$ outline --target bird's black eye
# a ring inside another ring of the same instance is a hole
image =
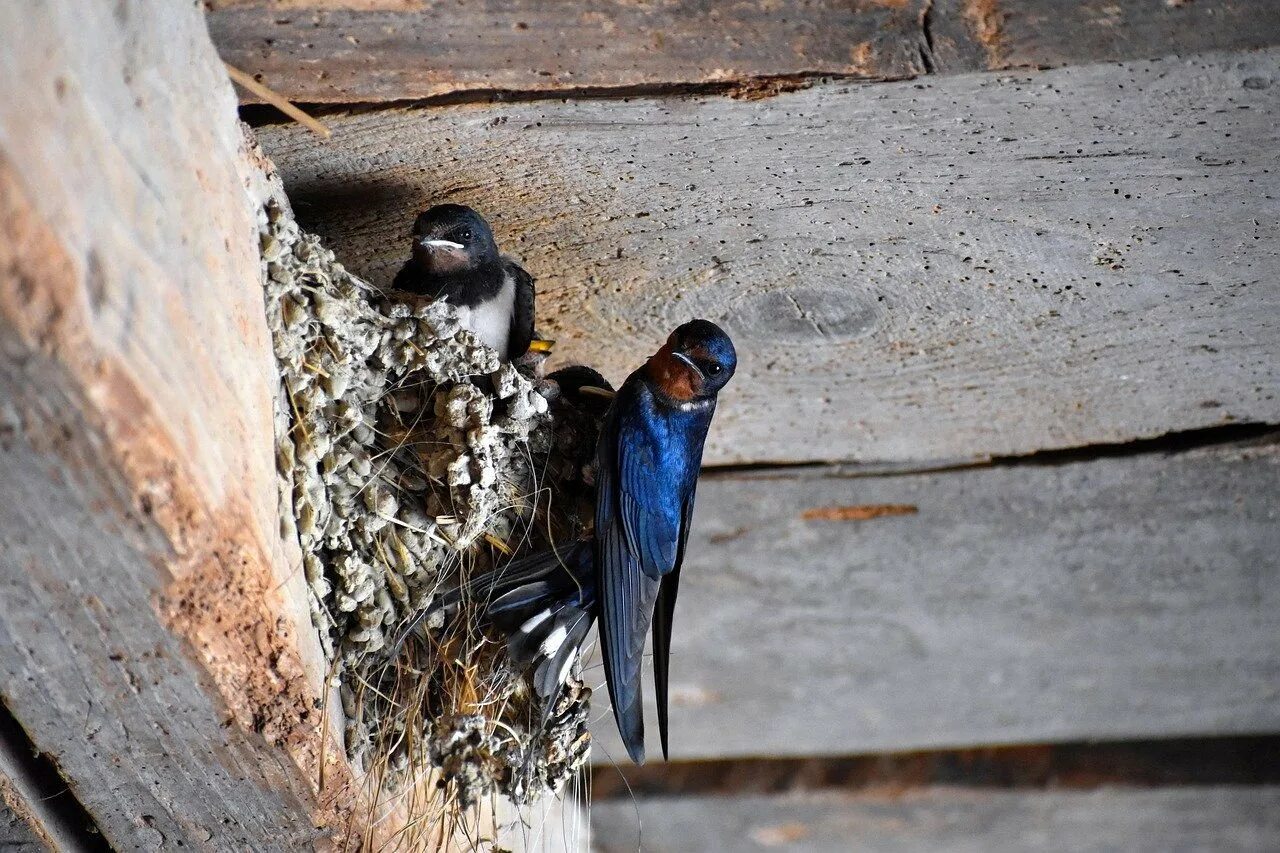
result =
[[[707,368],[708,374],[712,376],[717,376],[722,372],[723,368],[719,364],[715,363],[710,363]]]
[[[472,237],[472,234],[470,230],[463,230],[461,233],[462,240],[466,241],[470,241]]]

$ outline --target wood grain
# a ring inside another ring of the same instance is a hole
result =
[[[0,847],[6,850],[21,853],[34,853],[34,851],[53,851],[54,849],[40,833],[28,823],[24,816],[4,804],[0,804]]]
[[[12,84],[0,91],[0,537],[0,693],[33,746],[51,761],[112,846],[119,849],[299,849],[315,837],[326,813],[312,790],[321,738],[316,701],[323,672],[296,562],[279,530],[272,418],[277,379],[263,310],[256,226],[261,183],[237,122],[234,94],[210,43],[199,10],[191,4],[84,4],[59,0],[34,7],[0,6],[0,74]]]
[[[1268,0],[1111,0],[1078,0],[1067,5],[1053,0],[960,0],[961,16],[967,18],[987,52],[989,67],[1049,66],[1158,57],[1215,50],[1247,50],[1280,44],[1280,5]]]
[[[1272,444],[1112,457],[1059,464],[1024,464],[894,476],[843,477],[809,473],[703,476],[676,615],[671,664],[671,756],[677,760],[747,756],[833,755],[990,744],[1273,732],[1280,726],[1280,662],[1275,653],[1280,620],[1280,445]],[[813,505],[911,504],[918,513],[851,523],[804,520],[804,510]],[[597,763],[624,757],[607,714],[597,725]]]
[[[1020,66],[1041,67],[1148,58],[1225,49],[1252,49],[1280,44],[1280,8],[1270,0],[1091,0],[1069,3],[1052,0],[819,0],[780,7],[764,0],[737,0],[731,3],[607,2],[583,6],[534,0],[493,0],[465,5],[397,0],[373,3],[326,0],[218,0],[209,11],[209,28],[224,59],[257,75],[277,91],[299,102],[371,103],[424,98],[454,93],[564,93],[664,86],[707,86],[760,95],[821,75],[882,79]],[[258,102],[252,93],[244,92],[245,103]]]
[[[0,772],[0,849],[22,853],[52,852],[57,849],[49,832],[43,824],[37,812],[39,804],[32,804],[4,772]]]
[[[588,6],[532,0],[492,0],[468,5],[433,2],[355,9],[346,3],[216,3],[208,15],[211,34],[224,60],[256,75],[277,92],[299,102],[386,102],[471,90],[540,92],[677,83],[746,83],[756,79],[827,73],[875,78],[912,76],[926,71],[928,44],[920,24],[927,0],[815,0],[785,8],[764,0],[681,2],[613,0]]]
[[[965,791],[942,788],[896,795],[848,796],[837,793],[733,798],[661,798],[597,803],[592,806],[592,841],[602,853],[636,851],[639,836],[647,853],[710,853],[777,849],[825,853],[843,853],[849,850],[894,852],[941,850],[963,853],[1025,853],[1029,851],[1128,851],[1132,853],[1211,850],[1221,853],[1262,853],[1273,850],[1280,835],[1280,786],[1254,788],[1216,787],[1147,790],[1113,789],[1090,792],[1030,791]]]
[[[738,374],[725,393],[707,449],[710,463],[858,460],[926,464],[1128,440],[1229,422],[1280,422],[1280,314],[1277,173],[1280,169],[1280,50],[1010,75],[960,75],[921,82],[823,86],[754,103],[712,98],[577,101],[368,112],[328,118],[335,137],[321,144],[300,128],[274,125],[258,131],[306,225],[322,233],[352,269],[386,286],[401,262],[413,212],[440,200],[468,203],[490,215],[502,245],[520,255],[539,281],[540,328],[556,339],[560,359],[590,363],[618,382],[685,319],[701,315],[726,326],[741,355]]]

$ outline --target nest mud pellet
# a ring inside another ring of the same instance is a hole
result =
[[[347,754],[357,769],[377,774],[384,789],[394,790],[433,774],[435,794],[465,806],[494,791],[523,803],[559,788],[581,770],[589,745],[586,722],[589,692],[576,673],[546,719],[520,674],[511,670],[502,643],[463,619],[431,624],[394,656],[391,649],[406,619],[424,610],[439,592],[503,559],[572,536],[578,519],[582,458],[598,427],[572,412],[560,417],[553,384],[540,381],[536,364],[507,365],[461,326],[452,307],[442,303],[400,301],[349,274],[315,236],[302,232],[282,204],[265,208],[260,223],[267,314],[281,377],[276,433],[285,527],[297,529],[315,625],[341,695]]]

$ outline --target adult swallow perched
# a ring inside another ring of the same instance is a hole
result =
[[[432,612],[452,610],[468,598],[486,602],[481,620],[507,634],[509,651],[515,663],[533,670],[535,691],[552,703],[567,677],[592,621],[598,618],[607,682],[619,731],[633,762],[644,763],[644,742],[640,668],[646,637],[652,623],[659,728],[664,757],[668,754],[667,716],[668,666],[672,619],[705,439],[715,409],[717,395],[734,373],[737,358],[731,340],[718,326],[702,319],[679,326],[659,351],[623,383],[606,415],[596,450],[594,533],[557,549],[528,556],[470,581],[461,589],[443,596],[405,629],[394,649]],[[568,386],[596,384],[598,375],[572,374],[560,379]]]
[[[487,221],[472,208],[456,204],[436,205],[420,214],[414,223],[411,256],[395,277],[393,285],[397,289],[437,299],[444,299],[457,308],[461,323],[507,361],[517,359],[528,350],[534,334],[534,278],[515,262],[502,256]]]
[[[640,668],[646,636],[652,623],[654,672],[659,728],[664,759],[668,754],[667,687],[671,628],[681,566],[688,537],[705,438],[715,410],[717,395],[736,371],[736,353],[728,334],[707,320],[694,320],[679,327],[647,363],[629,376],[619,390],[603,425],[597,452],[595,534],[595,555],[600,637],[606,675],[616,722],[631,759],[639,765],[644,762],[644,735]]]

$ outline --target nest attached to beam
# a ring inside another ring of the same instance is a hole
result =
[[[582,450],[593,445],[598,426],[550,402],[555,385],[538,380],[536,364],[505,364],[459,324],[455,311],[444,303],[405,303],[349,274],[315,236],[302,232],[282,204],[271,203],[261,212],[260,229],[267,314],[282,381],[275,434],[285,534],[296,528],[317,629],[341,697],[347,754],[357,769],[370,774],[380,795],[398,799],[410,816],[470,806],[495,791],[521,804],[558,790],[581,772],[590,745],[586,727],[589,691],[575,675],[546,718],[525,679],[510,667],[503,643],[474,628],[474,617],[434,624],[392,655],[402,625],[460,579],[524,551],[572,536],[578,524]]]

